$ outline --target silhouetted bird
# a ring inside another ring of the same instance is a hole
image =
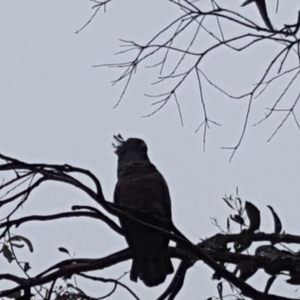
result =
[[[113,144],[118,158],[118,170],[117,168],[118,181],[115,188],[114,199],[115,203],[124,207],[124,211],[129,213],[137,219],[151,224],[164,229],[168,230],[171,219],[171,205],[168,187],[164,178],[148,158],[147,147],[143,140],[136,138],[130,138],[125,140],[119,135],[113,137],[117,140],[117,145]],[[173,273],[173,267],[168,252],[169,238],[163,234],[123,216],[120,219],[120,224],[123,229],[126,240],[133,253],[133,260],[130,275],[130,279],[136,282],[139,277],[148,287],[156,286],[164,282],[167,275]]]
[[[266,6],[265,0],[247,0],[241,5],[244,6],[245,6],[251,3],[255,2],[258,8],[262,18],[269,29],[274,30],[272,25],[269,19]]]

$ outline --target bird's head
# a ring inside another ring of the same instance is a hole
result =
[[[129,138],[126,140],[122,139],[124,138],[119,134],[113,137],[116,141],[115,145],[113,142],[113,147],[115,148],[115,152],[119,158],[119,162],[123,162],[126,163],[142,161],[149,160],[147,153],[147,146],[144,141],[138,138]]]

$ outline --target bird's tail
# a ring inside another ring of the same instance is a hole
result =
[[[148,254],[147,255],[133,259],[132,267],[130,276],[131,280],[136,281],[138,277],[143,281],[145,285],[151,287],[159,285],[165,281],[167,275],[173,273],[174,269],[172,263],[170,259],[167,255],[163,255],[162,253],[156,254],[158,253]]]

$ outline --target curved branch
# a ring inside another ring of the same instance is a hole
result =
[[[13,226],[18,227],[22,224],[29,222],[36,221],[50,221],[59,219],[63,219],[73,217],[87,217],[91,218],[98,219],[105,222],[106,224],[116,232],[122,235],[123,233],[122,229],[112,220],[99,211],[97,212],[99,213],[89,212],[67,212],[49,215],[33,215],[13,220],[7,221],[0,223],[0,228],[9,228]]]
[[[53,281],[58,278],[66,277],[83,272],[93,271],[97,270],[104,269],[118,263],[122,262],[131,258],[132,256],[131,252],[128,248],[100,259],[68,260],[68,264],[60,264],[58,269],[47,275],[43,272],[35,277],[28,279],[21,278],[13,275],[7,274],[0,274],[0,280],[8,280],[13,281],[19,284],[17,287],[1,291],[0,292],[0,297],[4,297],[22,290],[27,288],[45,284]],[[55,268],[55,265],[48,270],[48,272]]]

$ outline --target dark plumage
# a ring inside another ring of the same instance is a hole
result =
[[[114,137],[119,144],[113,146],[118,157],[118,181],[116,185],[114,196],[114,202],[128,209],[136,218],[162,228],[168,229],[171,219],[171,205],[168,187],[163,177],[153,164],[149,160],[147,152],[147,147],[143,140],[136,138],[130,138],[126,141],[119,135]],[[168,253],[169,238],[161,233],[137,223],[125,217],[120,217],[120,222],[123,229],[126,240],[133,253],[133,260],[130,275],[130,279],[136,282],[139,277],[148,287],[159,285],[164,282],[167,275],[173,273],[173,267]]]

